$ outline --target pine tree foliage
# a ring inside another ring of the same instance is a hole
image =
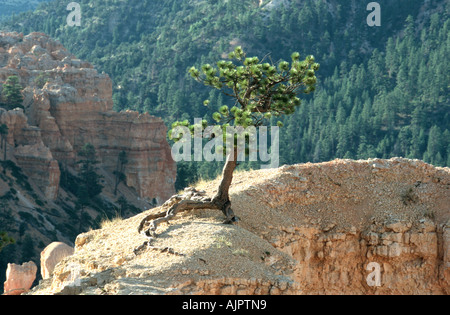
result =
[[[7,78],[6,82],[3,86],[1,95],[0,106],[7,108],[5,109],[23,108],[23,97],[21,92],[23,89],[19,81],[19,77],[14,75]]]

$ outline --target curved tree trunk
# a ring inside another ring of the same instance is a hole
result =
[[[154,237],[156,237],[156,230],[159,224],[173,219],[177,213],[187,211],[198,209],[214,209],[221,210],[224,214],[226,218],[223,224],[230,224],[238,220],[231,208],[231,202],[229,198],[229,189],[231,185],[233,177],[233,173],[237,165],[237,151],[236,149],[229,153],[223,169],[221,181],[216,194],[212,200],[205,197],[203,201],[187,200],[183,200],[178,196],[171,197],[176,199],[178,198],[177,202],[166,211],[154,214],[151,214],[142,219],[137,231],[147,237],[149,241],[140,246],[139,249],[146,245],[151,246],[151,242]]]
[[[237,165],[237,151],[236,147],[233,151],[228,154],[227,158],[222,174],[222,179],[219,186],[216,195],[212,198],[212,203],[216,205],[218,209],[222,210],[227,219],[224,223],[231,223],[237,220],[231,208],[231,202],[229,198],[229,189],[231,185],[233,177],[233,173]]]

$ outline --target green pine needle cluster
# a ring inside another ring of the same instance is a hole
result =
[[[205,85],[221,91],[225,95],[234,100],[233,106],[223,105],[219,107],[217,111],[212,114],[212,120],[219,124],[247,127],[252,126],[256,127],[268,124],[271,118],[294,113],[296,108],[302,104],[298,95],[302,93],[309,94],[315,90],[317,81],[316,72],[320,67],[313,56],[308,56],[301,62],[299,52],[294,52],[291,57],[292,62],[280,61],[276,64],[262,60],[257,57],[247,57],[242,47],[238,46],[228,56],[229,60],[219,60],[216,67],[209,64],[202,65],[200,70],[195,67],[189,69],[190,75],[197,81]],[[189,122],[185,121],[180,124],[189,127]],[[205,100],[204,105],[209,106],[211,101]],[[176,123],[171,127],[178,127],[180,123]],[[282,122],[278,122],[278,126],[282,126]]]

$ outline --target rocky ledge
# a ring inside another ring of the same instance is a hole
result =
[[[136,232],[139,222],[149,211],[129,219],[110,222],[100,229],[77,236],[75,254],[64,259],[56,266],[53,277],[40,283],[30,294],[450,294],[450,169],[434,167],[421,161],[395,158],[390,160],[373,160],[363,161],[337,160],[327,163],[286,166],[276,169],[236,173],[231,189],[231,198],[234,211],[242,220],[236,225],[222,225],[223,215],[213,210],[200,210],[185,213],[158,230],[159,236],[151,248],[144,248],[135,254],[134,249],[146,240]],[[196,188],[209,195],[215,192],[218,181],[200,183]],[[150,211],[162,211],[158,208]]]

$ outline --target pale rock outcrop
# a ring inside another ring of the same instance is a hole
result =
[[[49,245],[42,251],[40,256],[41,270],[41,274],[43,279],[48,279],[52,274],[56,265],[63,259],[74,254],[74,248],[64,243],[60,242],[54,242]]]
[[[98,166],[104,188],[100,197],[112,207],[121,195],[136,207],[128,212],[134,212],[152,205],[155,199],[160,204],[175,193],[176,165],[171,156],[170,147],[166,139],[167,129],[162,119],[130,111],[118,113],[113,110],[112,91],[112,82],[106,73],[100,73],[89,63],[78,59],[64,48],[59,42],[42,33],[32,33],[28,35],[0,31],[0,94],[9,76],[18,76],[23,90],[23,108],[10,109],[0,108],[0,123],[8,126],[6,163],[2,163],[0,170],[5,173],[0,180],[0,194],[6,207],[12,210],[10,218],[17,226],[26,227],[26,233],[34,236],[37,244],[47,244],[56,239],[68,243],[72,241],[73,209],[76,203],[66,180],[64,190],[59,186],[61,174],[77,175],[80,166],[78,152],[87,143],[93,144],[97,154]],[[117,168],[118,157],[122,150],[126,152],[128,161],[123,170],[126,179],[119,184],[117,196],[112,193],[115,182],[114,172]],[[99,210],[88,209],[87,214],[94,219],[99,215]],[[49,274],[54,266],[46,267],[43,263],[45,277]],[[19,228],[9,234],[16,239]],[[19,253],[22,245],[17,244]],[[39,259],[36,251],[34,259]],[[3,161],[3,149],[0,156]]]
[[[31,287],[33,283],[36,278],[37,267],[34,262],[30,261],[21,265],[12,264],[8,264],[6,274],[6,280],[4,284],[4,295],[19,295],[28,291]]]

